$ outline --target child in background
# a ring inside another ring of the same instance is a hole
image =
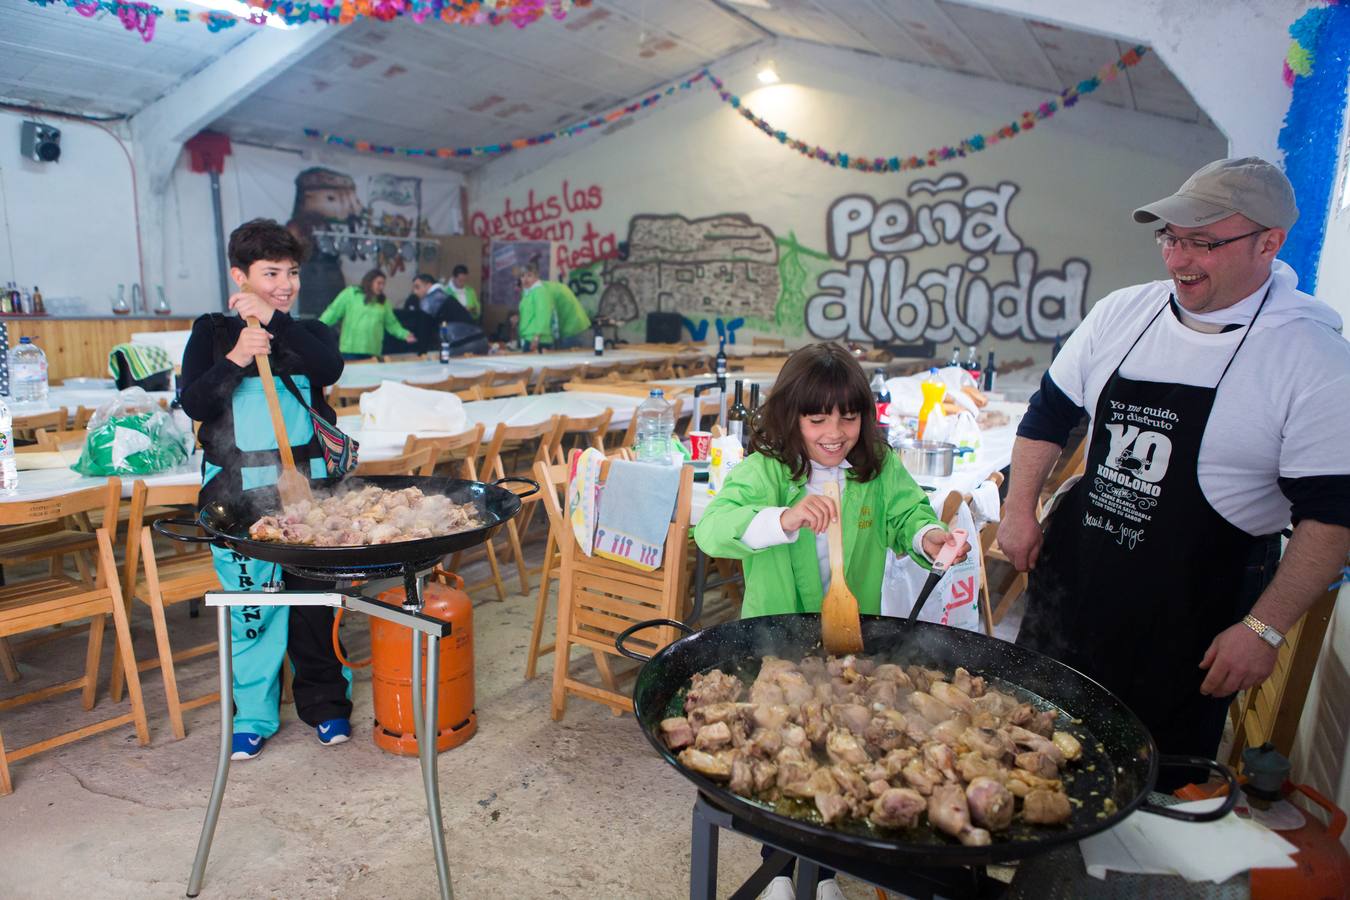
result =
[[[299,291],[299,270],[306,248],[277,222],[259,219],[243,224],[231,234],[229,242],[230,275],[240,289],[228,302],[238,316],[210,314],[197,318],[184,354],[181,381],[183,411],[202,424],[198,435],[204,452],[200,505],[251,497],[261,510],[279,506],[275,485],[280,464],[277,442],[254,357],[268,355],[297,468],[314,480],[327,476],[325,463],[308,414],[297,394],[325,420],[337,421],[323,397],[323,388],[338,381],[344,366],[333,330],[318,322],[293,320],[289,314]],[[314,728],[322,745],[343,743],[350,737],[350,673],[339,664],[332,645],[333,610],[328,607],[245,606],[231,608],[235,715],[232,759],[253,759],[279,727],[280,672],[287,652],[295,671],[293,691],[298,717]],[[332,590],[332,585],[283,573],[278,566],[212,546],[216,570],[225,591],[253,591],[280,580],[288,590]],[[257,318],[260,328],[246,328],[245,318]]]
[[[824,342],[795,351],[784,366],[760,412],[750,440],[751,455],[735,467],[694,530],[698,546],[710,556],[738,559],[743,563],[746,585],[742,617],[819,612],[831,577],[826,529],[835,520],[842,526],[845,578],[863,614],[879,614],[886,550],[909,556],[927,567],[945,545],[956,541],[941,525],[925,495],[877,430],[874,399],[862,367],[842,346]],[[770,900],[790,900],[793,894],[791,865],[773,881],[765,895]],[[831,872],[822,868],[817,900],[840,900],[842,896]],[[824,483],[838,483],[842,509],[822,493]]]
[[[340,349],[343,359],[350,360],[368,359],[382,353],[385,332],[410,344],[416,344],[417,338],[406,330],[398,320],[392,306],[384,295],[386,276],[379,268],[367,272],[359,286],[349,286],[343,289],[319,317],[319,321],[328,326],[337,325],[340,329]]]

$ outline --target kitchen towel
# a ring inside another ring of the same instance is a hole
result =
[[[646,571],[658,569],[662,562],[665,541],[677,498],[682,467],[616,460],[611,463],[600,501],[594,551],[596,555]]]
[[[1080,844],[1087,872],[1097,878],[1105,878],[1107,870],[1148,874],[1175,874],[1193,882],[1205,881],[1222,882],[1239,873],[1255,868],[1284,868],[1296,865],[1290,857],[1298,849],[1274,832],[1249,820],[1231,814],[1215,822],[1189,823],[1137,811],[1111,829],[1083,840]],[[1174,805],[1179,810],[1203,811],[1217,807],[1222,797]]]
[[[596,516],[600,486],[600,475],[605,456],[600,450],[588,447],[585,451],[572,457],[567,490],[567,514],[574,535],[583,553],[587,556],[592,556],[597,522]]]
[[[360,395],[360,408],[364,428],[381,431],[417,432],[430,431],[452,434],[464,431],[468,427],[462,401],[454,394],[446,391],[420,389],[394,381],[383,381],[379,388]]]
[[[120,353],[125,360],[130,378],[135,381],[140,381],[152,375],[174,369],[174,364],[166,351],[157,346],[133,343],[122,343],[114,346],[109,353],[109,372],[115,378],[119,375],[117,358]]]

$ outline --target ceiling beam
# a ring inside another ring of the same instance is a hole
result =
[[[143,177],[148,177],[151,193],[158,194],[165,190],[183,143],[213,121],[233,109],[238,103],[311,52],[338,35],[339,27],[311,25],[287,30],[259,27],[256,33],[217,58],[172,90],[134,115],[130,121],[131,134],[144,164]]]

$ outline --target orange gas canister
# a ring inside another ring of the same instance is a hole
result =
[[[456,588],[429,578],[423,589],[423,614],[452,623],[451,634],[440,641],[437,714],[438,732],[436,744],[438,752],[450,749],[467,741],[476,732],[472,614],[472,601],[462,590],[463,583],[459,576],[438,571],[438,577],[454,579]],[[373,616],[368,618],[372,651],[371,660],[374,715],[373,741],[384,751],[406,756],[417,756],[418,748],[414,725],[412,679],[412,632],[408,628]],[[382,592],[376,599],[392,606],[400,606],[405,596],[403,587]],[[421,672],[425,680],[426,667],[424,658]]]

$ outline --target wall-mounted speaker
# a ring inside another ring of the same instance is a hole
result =
[[[33,121],[23,121],[21,128],[21,154],[26,158],[39,162],[57,162],[61,154],[60,140],[61,134],[58,129]]]

